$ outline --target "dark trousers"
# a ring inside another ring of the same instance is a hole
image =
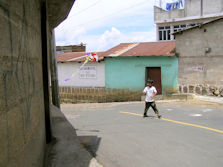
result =
[[[159,112],[156,106],[156,105],[155,101],[151,102],[145,102],[144,116],[145,115],[147,115],[147,112],[150,107],[151,106],[155,113],[155,114],[159,115]]]

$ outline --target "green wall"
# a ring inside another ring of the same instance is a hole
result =
[[[161,67],[162,92],[164,94],[172,93],[177,91],[178,89],[178,60],[176,56],[172,57],[157,56],[153,56],[147,57],[149,56],[145,57],[114,57],[110,58],[110,57],[105,59],[105,82],[106,88],[125,89],[140,90],[144,88],[145,84],[145,72],[146,67]]]

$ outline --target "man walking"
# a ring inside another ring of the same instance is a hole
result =
[[[146,96],[145,101],[145,106],[144,113],[143,117],[148,117],[147,114],[147,112],[150,107],[151,106],[155,113],[156,115],[157,113],[158,118],[161,118],[161,115],[160,115],[158,110],[156,106],[156,104],[154,98],[156,96],[157,92],[156,88],[153,85],[153,81],[152,79],[148,79],[147,81],[147,85],[144,89],[143,92]]]

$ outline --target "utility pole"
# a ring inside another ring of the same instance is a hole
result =
[[[200,0],[200,16],[203,16],[203,0]]]

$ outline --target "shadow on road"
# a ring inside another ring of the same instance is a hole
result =
[[[94,157],[96,157],[96,153],[98,149],[98,147],[100,143],[101,138],[99,138],[96,136],[78,136],[78,138],[82,146]]]
[[[51,108],[52,128],[52,132],[53,138],[52,142],[47,145],[45,156],[45,167],[72,167],[76,166],[78,167],[101,166],[94,157],[96,156],[96,153],[100,143],[101,139],[96,136],[77,136],[76,130],[75,130],[65,117],[63,113],[57,108],[53,106]]]

